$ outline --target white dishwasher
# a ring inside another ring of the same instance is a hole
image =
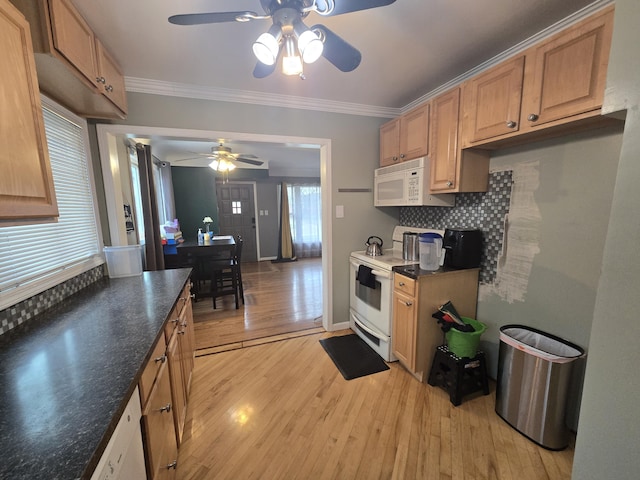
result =
[[[141,416],[141,408],[138,388],[136,387],[110,440],[90,480],[147,480],[140,424]]]

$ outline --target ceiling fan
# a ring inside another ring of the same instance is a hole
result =
[[[253,45],[253,50],[258,60],[253,72],[254,77],[263,78],[269,75],[275,70],[279,58],[282,57],[282,65],[283,73],[289,75],[298,75],[304,79],[302,63],[312,63],[322,56],[343,72],[349,72],[357,68],[361,60],[361,52],[323,25],[318,24],[308,28],[302,21],[311,11],[323,16],[333,16],[392,4],[396,0],[260,0],[264,15],[251,11],[217,12],[174,15],[168,18],[169,23],[180,25],[193,25],[229,22],[246,22],[271,18],[273,23],[267,32],[260,35]]]
[[[233,153],[232,152],[231,148],[224,146],[222,142],[218,145],[211,148],[211,153],[193,153],[199,157],[186,158],[174,161],[176,162],[187,161],[202,158],[206,158],[211,160],[208,166],[217,171],[228,171],[236,168],[235,162],[237,162],[258,166],[265,164],[254,155]]]

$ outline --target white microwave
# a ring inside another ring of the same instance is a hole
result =
[[[451,207],[455,205],[455,194],[441,194],[433,195],[429,193],[429,157],[422,157],[390,166],[376,169],[374,177],[374,206],[444,206]]]

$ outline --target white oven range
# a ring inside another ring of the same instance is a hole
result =
[[[419,263],[414,260],[408,261],[402,259],[402,245],[403,233],[407,231],[419,233],[433,232],[443,235],[444,230],[426,229],[402,226],[395,226],[393,234],[393,249],[383,249],[383,255],[375,256],[368,256],[365,251],[355,251],[350,254],[350,327],[358,335],[387,362],[392,362],[397,360],[393,354],[392,349],[393,286],[393,267]],[[363,284],[358,278],[358,272],[361,266],[371,270],[368,285]]]

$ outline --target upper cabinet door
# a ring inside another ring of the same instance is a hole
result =
[[[93,31],[77,11],[69,0],[49,0],[53,39],[56,50],[68,60],[92,83],[96,83],[97,73],[95,44]]]
[[[512,60],[502,63],[486,72],[473,78],[464,86],[463,115],[465,141],[474,142],[504,134],[518,131],[519,127],[525,57],[521,56]]]
[[[460,89],[457,88],[434,99],[431,104],[431,128],[430,132],[431,156],[430,169],[431,173],[430,184],[431,191],[456,191],[457,187],[458,157],[458,130]]]
[[[404,161],[428,155],[429,122],[429,104],[427,103],[412,110],[400,117],[400,159]]]
[[[608,8],[595,16],[570,28],[533,49],[531,65],[533,72],[530,88],[525,95],[526,103],[523,108],[522,121],[532,125],[536,125],[599,109],[603,102],[609,53],[613,27],[613,8]]]
[[[0,146],[0,220],[22,223],[37,218],[58,216],[58,212],[47,146],[29,25],[20,12],[6,0],[0,0],[0,72]]]
[[[399,162],[400,134],[400,119],[395,119],[386,123],[380,127],[380,166],[383,167]]]
[[[96,79],[99,88],[105,96],[111,100],[122,112],[127,112],[127,105],[124,76],[115,60],[112,56],[104,47],[102,43],[96,37],[96,54],[98,71],[98,75]]]

